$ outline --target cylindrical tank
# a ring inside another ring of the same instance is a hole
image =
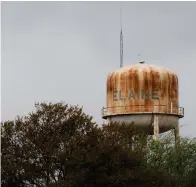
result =
[[[177,75],[171,71],[165,68],[147,64],[143,63],[139,63],[134,65],[130,65],[126,67],[121,68],[116,71],[112,72],[108,75],[107,82],[107,106],[103,110],[103,118],[115,122],[124,122],[139,126],[147,130],[152,134],[153,130],[152,124],[154,119],[154,114],[157,114],[159,119],[159,132],[164,132],[171,129],[175,127],[178,123],[179,118],[183,117],[184,113],[183,108],[180,108],[179,105],[178,79]]]

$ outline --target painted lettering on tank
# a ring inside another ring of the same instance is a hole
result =
[[[140,97],[138,98],[145,99],[145,92],[146,91],[142,90],[140,92]]]
[[[160,90],[156,89],[154,90],[152,90],[152,99],[159,100],[158,93],[156,93]]]
[[[150,97],[150,93],[146,92],[148,93],[145,93],[145,98],[146,100],[150,100],[151,98]]]
[[[135,99],[135,96],[133,88],[130,92],[128,100],[129,99],[130,100],[131,99]]]
[[[141,99],[148,100],[157,100],[161,99],[159,97],[159,91],[158,89],[154,89],[150,92],[144,90],[140,90],[136,93],[134,89],[131,89],[128,96],[124,98],[123,99],[121,90],[114,90],[113,95],[113,101],[133,100]]]
[[[115,90],[113,93],[113,101],[118,101],[119,100],[118,97],[118,90]]]
[[[121,100],[121,101],[125,99],[123,97],[122,99],[122,94],[120,93],[122,93],[120,89],[119,94],[119,100]]]

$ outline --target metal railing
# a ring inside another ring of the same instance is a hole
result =
[[[182,117],[184,117],[184,108],[182,107],[162,105],[131,105],[127,106],[116,106],[104,108],[103,106],[102,111],[102,117],[111,115],[126,114],[143,113],[154,113],[171,114],[177,115],[181,118]]]

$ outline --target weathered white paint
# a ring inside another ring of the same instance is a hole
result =
[[[147,131],[149,131],[149,134],[153,134],[154,132],[153,123],[154,125],[155,115],[156,115],[158,119],[156,119],[156,124],[158,124],[159,128],[159,133],[165,132],[169,130],[174,129],[178,124],[179,117],[174,115],[164,114],[163,115],[159,114],[130,114],[128,115],[124,115],[108,116],[108,118],[107,118],[109,122],[116,122],[128,124],[131,124],[136,127],[141,128]]]

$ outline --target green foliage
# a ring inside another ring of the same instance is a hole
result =
[[[175,148],[174,139],[171,134],[167,135],[157,142],[140,130],[134,128],[130,125],[112,123],[107,125],[100,127],[93,122],[91,116],[86,115],[80,107],[76,106],[70,106],[63,103],[50,104],[42,103],[35,104],[35,111],[23,118],[18,117],[13,121],[7,121],[1,124],[2,136],[1,135],[2,149],[2,186],[7,187],[46,187],[44,186],[53,187],[110,187],[108,186],[120,187],[194,187],[196,183],[196,139],[181,138],[181,142],[179,147]]]
[[[69,106],[62,103],[52,104],[39,103],[35,105],[36,111],[31,113],[25,118],[18,118],[14,121],[3,122],[1,127],[2,131],[2,186],[25,186],[46,186],[51,183],[66,177],[69,169],[72,167],[69,162],[73,159],[74,153],[78,148],[78,144],[80,144],[87,134],[97,127],[92,121],[93,118],[83,113],[82,109],[77,106]]]
[[[155,170],[159,168],[163,169],[167,172],[169,176],[171,176],[172,187],[195,187],[196,185],[196,177],[195,173],[196,169],[196,139],[190,139],[181,137],[180,143],[179,147],[175,147],[174,140],[174,136],[170,133],[158,142],[153,141],[153,139],[149,140],[148,145],[149,150],[146,155],[147,159],[146,166],[150,167],[154,167]]]

